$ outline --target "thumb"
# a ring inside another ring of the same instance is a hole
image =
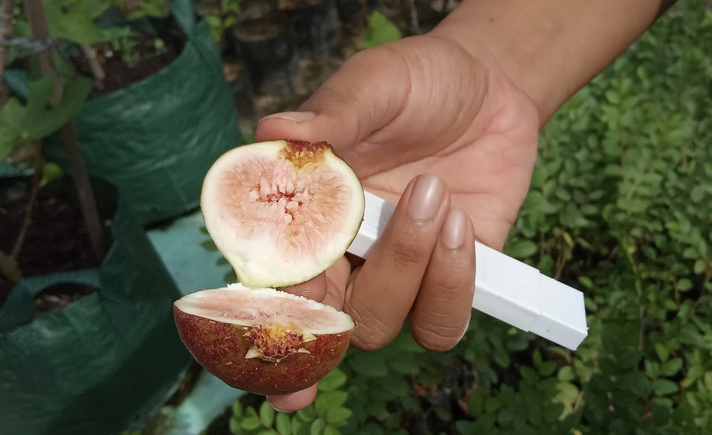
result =
[[[319,302],[322,302],[326,294],[327,288],[327,281],[325,273],[321,273],[315,277],[305,282],[290,286],[280,288],[280,290],[293,294],[315,300]]]
[[[382,46],[360,52],[353,56],[312,95],[300,108],[298,112],[286,112],[270,115],[260,120],[256,133],[257,141],[284,139],[329,142],[340,156],[357,168],[359,155],[355,147],[365,140],[372,139],[375,133],[394,119],[399,113],[404,104],[408,88],[405,64],[395,51]]]

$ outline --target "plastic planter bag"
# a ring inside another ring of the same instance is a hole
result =
[[[111,246],[100,268],[27,277],[16,284],[0,311],[0,434],[51,435],[119,434],[133,422],[141,421],[165,401],[175,389],[190,361],[189,355],[178,338],[173,319],[172,302],[180,296],[177,287],[125,201],[120,201],[113,221]],[[33,298],[40,291],[58,283],[82,284],[95,290],[63,308],[41,313],[34,312]],[[107,186],[97,185],[94,190],[104,198],[109,195]]]
[[[144,225],[169,219],[198,207],[203,178],[211,164],[223,153],[241,143],[233,97],[223,73],[221,59],[206,22],[196,20],[191,3],[187,0],[178,0],[171,6],[174,16],[188,37],[185,47],[177,59],[154,75],[116,92],[88,101],[76,119],[78,137],[91,175],[107,179],[119,187]],[[48,153],[48,157],[64,165],[62,148],[55,145]]]

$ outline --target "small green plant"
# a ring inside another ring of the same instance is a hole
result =
[[[400,39],[402,35],[398,27],[392,23],[381,13],[377,11],[373,11],[368,20],[366,32],[362,41],[364,48],[370,48]]]
[[[216,42],[220,42],[224,41],[226,32],[237,23],[238,18],[241,11],[241,0],[221,0],[219,8],[211,9],[203,14],[204,18],[211,28],[211,32]]]
[[[234,404],[229,425],[231,433],[235,435],[265,435],[269,434],[290,435],[336,435],[342,433],[338,430],[345,425],[353,412],[344,405],[349,395],[343,388],[346,381],[346,375],[337,368],[319,382],[319,395],[315,403],[302,410],[291,413],[277,413],[267,401],[263,401],[257,408],[249,405],[244,405],[239,401]]]
[[[104,252],[104,245],[101,238],[99,218],[90,183],[76,139],[76,134],[69,122],[81,109],[89,94],[90,84],[86,79],[73,77],[59,57],[55,56],[50,48],[42,47],[36,52],[36,62],[29,62],[27,95],[14,95],[8,92],[4,83],[0,81],[0,159],[6,159],[11,153],[26,154],[31,163],[32,185],[24,221],[11,251],[7,253],[0,251],[0,272],[12,283],[18,282],[23,276],[17,260],[27,229],[32,221],[31,214],[37,193],[52,172],[56,172],[56,166],[47,166],[42,155],[42,139],[60,130],[66,153],[72,167],[74,184],[79,194],[82,210],[96,257],[101,258]],[[17,35],[12,31],[26,32],[29,28],[31,37],[37,40],[48,40],[52,34],[46,20],[45,9],[39,0],[25,0],[23,4],[26,15],[36,18],[26,29],[22,24],[13,27],[15,14],[6,13],[14,6],[12,0],[2,5],[9,10],[0,11],[0,28],[4,29],[4,37]],[[3,52],[0,67],[0,78],[4,80],[7,52]],[[21,159],[14,159],[16,164],[21,164]]]

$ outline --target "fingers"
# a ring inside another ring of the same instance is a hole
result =
[[[445,184],[434,174],[426,174],[418,177],[407,187],[383,235],[348,287],[344,307],[359,325],[352,339],[352,344],[363,349],[370,350],[380,348],[392,340],[399,331],[416,297],[438,239],[440,231],[449,207],[449,196]]]
[[[342,258],[324,272],[311,280],[296,285],[282,288],[280,290],[322,302],[341,310],[343,303],[343,291],[350,272],[349,261]],[[276,410],[282,412],[290,412],[305,408],[316,399],[318,383],[306,389],[292,394],[268,396],[267,399]]]
[[[475,264],[474,232],[471,220],[463,210],[451,208],[446,217],[416,300],[409,315],[411,332],[416,341],[424,348],[435,351],[443,351],[452,348],[462,337],[469,323],[474,292]]]
[[[287,112],[274,114],[260,120],[256,133],[257,141],[284,139],[315,141],[326,141],[333,145],[342,158],[351,160],[352,146],[374,132],[386,125],[397,116],[402,108],[408,91],[407,80],[407,70],[397,61],[398,57],[385,48],[375,48],[358,53],[347,60],[338,71],[327,80],[302,106],[299,112]]]
[[[316,398],[318,387],[318,383],[306,389],[298,392],[286,395],[278,395],[268,396],[267,399],[275,410],[282,412],[290,412],[305,408],[311,404]]]
[[[280,288],[280,290],[293,294],[318,301],[318,302],[322,302],[327,292],[327,281],[325,273],[322,273],[317,276],[305,282],[290,286]]]

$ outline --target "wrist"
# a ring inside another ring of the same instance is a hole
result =
[[[655,19],[671,2],[642,0],[598,0],[594,2],[553,0],[466,0],[445,19],[433,32],[458,43],[477,58],[488,57],[515,87],[531,98],[537,108],[542,126],[566,100],[599,73],[626,49]]]

